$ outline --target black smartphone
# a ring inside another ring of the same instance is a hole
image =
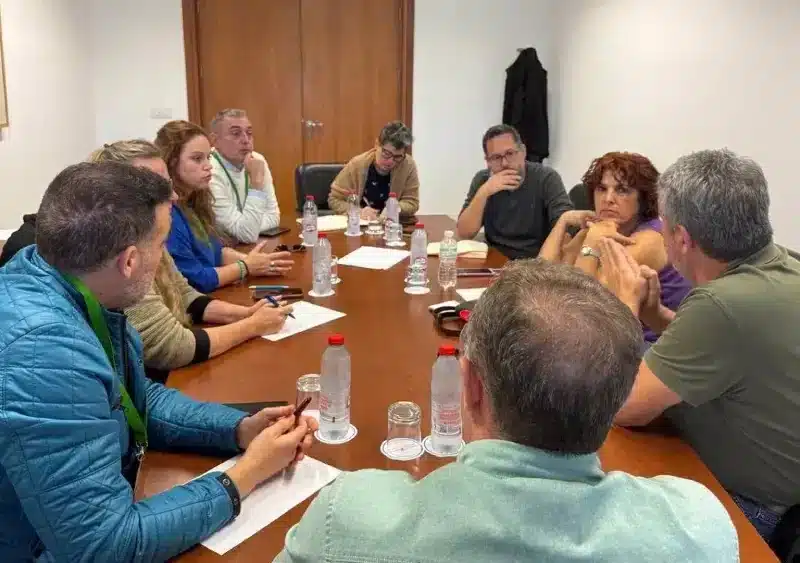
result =
[[[254,301],[259,301],[263,299],[268,295],[278,300],[292,300],[303,299],[304,293],[301,288],[288,288],[279,290],[269,289],[255,289],[251,290],[251,296]]]
[[[269,229],[261,233],[261,236],[271,238],[279,236],[290,231],[290,228],[280,227],[281,226]]]
[[[457,271],[457,277],[461,278],[474,277],[488,277],[498,275],[500,271],[499,269],[491,268],[458,268]]]
[[[283,401],[269,401],[267,402],[232,403],[224,404],[227,406],[252,415],[265,408],[272,407],[278,407],[287,406],[289,402]]]

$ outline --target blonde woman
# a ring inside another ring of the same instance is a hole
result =
[[[143,339],[145,361],[149,377],[163,381],[168,370],[203,361],[220,354],[252,338],[276,332],[282,327],[290,308],[272,308],[262,302],[250,307],[246,307],[211,298],[193,289],[177,269],[169,253],[164,252],[152,286],[142,302],[124,311]],[[151,143],[142,139],[109,143],[89,156],[91,161],[118,161],[149,169],[168,179],[167,165],[162,158],[160,150]],[[196,322],[223,325],[204,329],[192,327]]]

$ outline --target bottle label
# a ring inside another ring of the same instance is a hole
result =
[[[461,426],[461,411],[459,407],[454,407],[449,405],[437,407],[435,404],[433,408],[436,421],[440,424],[451,426]]]

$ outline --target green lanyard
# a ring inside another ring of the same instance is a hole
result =
[[[217,152],[212,153],[224,172],[231,184],[231,188],[236,198],[237,206],[240,213],[243,211],[243,205],[235,183],[233,180],[221,158]],[[247,194],[250,188],[250,183],[249,174],[245,170],[245,201],[246,203]]]
[[[116,371],[113,346],[109,329],[102,311],[102,307],[89,288],[79,279],[68,274],[62,274],[65,279],[80,293],[83,298],[91,327],[104,349],[116,377]],[[137,456],[141,457],[148,446],[147,428],[140,414],[134,405],[125,385],[124,381],[120,381],[121,404],[127,421],[133,433],[137,448]]]

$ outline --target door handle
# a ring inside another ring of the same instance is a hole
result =
[[[324,125],[324,123],[318,121],[310,120],[305,120],[304,118],[301,122],[305,127],[309,129],[322,128]]]

